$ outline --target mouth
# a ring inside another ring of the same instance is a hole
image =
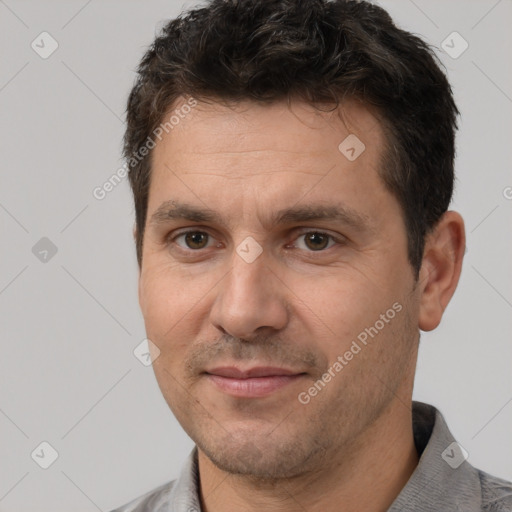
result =
[[[207,379],[219,390],[229,395],[241,398],[255,398],[267,396],[291,384],[304,377],[306,373],[294,370],[274,367],[254,367],[243,370],[235,367],[219,367],[203,372]]]

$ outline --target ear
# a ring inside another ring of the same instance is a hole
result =
[[[427,236],[422,264],[420,271],[419,282],[421,293],[420,297],[419,326],[423,331],[429,331],[435,329],[439,324],[445,309],[451,299],[459,281],[465,249],[465,232],[463,219],[457,212],[448,211],[441,218],[431,233]]]

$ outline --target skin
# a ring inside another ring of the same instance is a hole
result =
[[[377,116],[353,100],[328,114],[297,100],[264,105],[248,102],[229,107],[216,102],[200,103],[156,145],[152,157],[152,175],[139,284],[139,298],[148,336],[161,351],[153,366],[161,392],[184,429],[199,447],[200,498],[205,511],[387,511],[419,462],[412,435],[411,402],[420,329],[429,330],[436,328],[459,280],[465,242],[463,221],[456,212],[447,212],[428,238],[418,281],[407,258],[407,239],[401,207],[376,172],[386,141]],[[205,372],[219,366],[237,367],[276,366],[302,374],[285,386],[263,397],[235,397],[222,391]],[[346,365],[305,405],[298,400],[351,346],[353,341],[397,303],[402,307]],[[273,224],[272,214],[283,208],[341,204],[360,224],[332,218]],[[170,218],[155,212],[169,200],[216,212],[221,219],[206,222]],[[365,150],[351,162],[337,148],[351,132],[365,144]],[[246,243],[251,236],[263,252],[249,264],[235,249]],[[196,232],[191,238],[182,234],[186,229]]]

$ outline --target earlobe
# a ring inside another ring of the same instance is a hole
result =
[[[435,329],[439,324],[443,314],[456,288],[460,277],[465,249],[465,232],[463,219],[457,212],[449,211],[443,215],[431,233],[427,236],[418,287],[419,285],[421,293],[420,300],[419,323],[420,330],[428,331]]]

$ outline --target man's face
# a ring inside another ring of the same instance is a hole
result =
[[[162,351],[153,365],[161,391],[180,423],[204,454],[223,470],[262,477],[290,477],[326,464],[325,452],[346,456],[379,421],[405,411],[412,387],[418,335],[418,294],[407,254],[407,238],[400,207],[376,173],[385,144],[380,124],[369,111],[352,101],[333,113],[322,113],[303,103],[263,105],[247,102],[232,108],[199,102],[157,145],[153,152],[152,173],[139,288],[139,296],[148,337]],[[352,137],[339,147],[350,133],[365,145],[365,149]],[[209,215],[192,214],[195,209]]]

